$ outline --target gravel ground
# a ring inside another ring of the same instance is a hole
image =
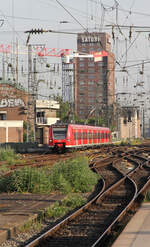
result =
[[[58,223],[59,220],[60,222],[60,219],[55,219],[54,221],[51,217],[50,219],[47,218],[44,223],[44,220],[43,223],[40,224],[40,230],[36,230],[32,228],[32,229],[25,232],[18,233],[18,234],[9,240],[6,241],[1,244],[0,243],[0,247],[22,247],[26,246],[29,241],[30,240],[36,238],[38,235],[39,237],[41,233],[45,232],[49,229],[51,228]],[[88,200],[92,193],[88,192],[83,194],[83,197]],[[71,210],[70,215],[72,212]]]
[[[22,247],[26,245],[28,240],[32,238],[41,232],[37,231],[36,231],[32,229],[33,230],[27,231],[29,232],[21,233],[17,234],[14,238],[11,239],[6,241],[0,245],[0,247]],[[47,226],[47,224],[42,224],[42,230],[44,230]]]

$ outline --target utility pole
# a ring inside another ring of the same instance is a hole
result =
[[[118,9],[119,3],[115,0],[116,8],[116,26],[118,26]],[[117,31],[116,44],[116,61],[118,58],[118,33]]]
[[[27,142],[31,142],[36,140],[36,105],[37,87],[38,87],[37,80],[36,60],[36,58],[33,58],[32,60],[32,53],[33,47],[38,47],[40,46],[42,50],[44,46],[45,48],[45,45],[34,45],[28,44],[28,102],[27,121]],[[32,65],[32,61],[33,59],[33,63]]]
[[[2,64],[2,77],[5,82],[5,53],[3,51]]]
[[[18,39],[16,42],[16,83],[18,83]]]
[[[34,79],[33,81],[34,85],[33,92],[33,106],[34,110],[33,108],[34,114],[34,120],[33,129],[34,143],[36,140],[36,104],[37,90],[37,85],[38,87],[37,82],[37,78],[36,63],[36,58],[34,58],[33,61],[33,67]]]
[[[27,117],[27,142],[31,142],[32,140],[32,135],[33,119],[33,106],[32,101],[33,93],[32,76],[32,47],[29,43],[28,48],[28,102],[27,106],[28,104]]]
[[[143,107],[143,138],[145,138],[145,111]]]

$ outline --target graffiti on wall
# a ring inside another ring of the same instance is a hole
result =
[[[11,107],[24,107],[25,105],[24,101],[20,98],[6,98],[8,99],[4,98],[0,100],[0,108]]]

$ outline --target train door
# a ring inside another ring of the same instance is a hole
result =
[[[83,145],[87,144],[86,143],[86,131],[84,130],[82,130],[83,140]]]
[[[75,146],[79,145],[78,144],[78,140],[77,137],[78,139],[78,134],[76,128],[74,131],[75,142]]]
[[[91,135],[91,130],[89,130],[89,144],[93,143],[92,142]]]
[[[83,130],[81,130],[81,145],[83,145]]]
[[[98,143],[100,143],[100,131],[98,131]]]
[[[95,144],[95,130],[93,130],[93,144]]]
[[[101,136],[101,142],[104,143],[104,131],[102,129]]]
[[[87,137],[86,141],[88,142],[85,143],[89,144],[89,130],[87,130]]]
[[[96,131],[96,142],[98,145],[98,137],[99,139],[98,131]]]
[[[82,130],[78,129],[78,145],[81,145],[81,131]]]

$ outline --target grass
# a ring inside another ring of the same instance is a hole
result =
[[[73,192],[88,192],[92,191],[94,185],[98,182],[99,176],[91,171],[89,168],[88,162],[88,158],[83,156],[81,156],[74,159],[65,161],[66,162],[59,162],[54,166],[52,168],[51,174],[51,178],[54,190],[60,190],[62,193],[67,194]]]
[[[84,204],[85,204],[86,200],[81,196],[83,195],[75,194],[69,194],[69,195],[62,200],[63,201],[57,202],[56,202],[52,205],[46,209],[45,215],[46,217],[55,219],[63,216],[71,210],[72,210],[81,206]]]
[[[92,172],[89,167],[88,162],[88,158],[82,156],[74,159],[63,162],[59,162],[50,169],[45,167],[46,168],[40,168],[26,167],[19,169],[13,171],[10,176],[6,177],[0,176],[0,192],[17,192],[22,193],[26,192],[33,193],[49,193],[53,191],[57,191],[63,194],[75,193],[80,192],[82,193],[91,191],[98,181],[99,177],[97,174]]]
[[[48,206],[45,210],[41,210],[39,211],[37,219],[32,220],[30,219],[27,221],[26,221],[24,225],[19,228],[20,232],[26,232],[30,230],[40,231],[42,227],[42,222],[49,219],[52,221],[54,221],[61,217],[62,217],[74,209],[77,208],[81,207],[82,205],[86,203],[86,199],[84,199],[82,195],[78,194],[68,194],[62,201],[58,201],[53,204],[49,207]]]
[[[145,195],[144,203],[145,202],[150,202],[150,190],[148,190]]]
[[[20,169],[15,170],[7,177],[0,177],[0,192],[17,192],[22,193],[26,192],[33,193],[48,193],[52,191],[52,188],[51,183],[47,174],[47,170],[46,168],[42,169],[40,169],[29,167],[25,167]]]
[[[10,159],[14,159],[12,160],[17,159],[15,160],[19,159],[19,155],[15,153],[15,151],[9,147],[5,148],[0,148],[0,161],[9,161]]]
[[[81,156],[74,159],[56,163],[50,170],[48,167],[43,168],[23,167],[25,168],[14,170],[8,177],[0,176],[0,192],[19,192],[23,193],[27,192],[34,193],[44,193],[48,194],[51,192],[55,191],[60,193],[66,195],[64,199],[56,202],[49,207],[45,210],[40,210],[37,221],[28,221],[21,227],[20,231],[27,231],[33,227],[40,230],[42,220],[49,218],[52,220],[62,217],[70,211],[83,205],[86,201],[82,195],[85,192],[91,192],[94,187],[97,183],[99,179],[99,175],[91,171],[88,164],[88,157]]]
[[[35,219],[37,220],[33,220],[29,219],[30,220],[27,220],[23,226],[19,227],[19,231],[23,233],[24,232],[26,232],[30,230],[31,229],[35,231],[40,231],[42,227],[42,223],[41,220]]]
[[[11,148],[9,146],[6,148],[0,148],[0,161],[4,161],[7,163],[5,164],[9,166],[11,165],[20,164],[21,162],[21,164],[25,161],[21,160],[20,159],[20,155],[15,153],[15,151]]]

